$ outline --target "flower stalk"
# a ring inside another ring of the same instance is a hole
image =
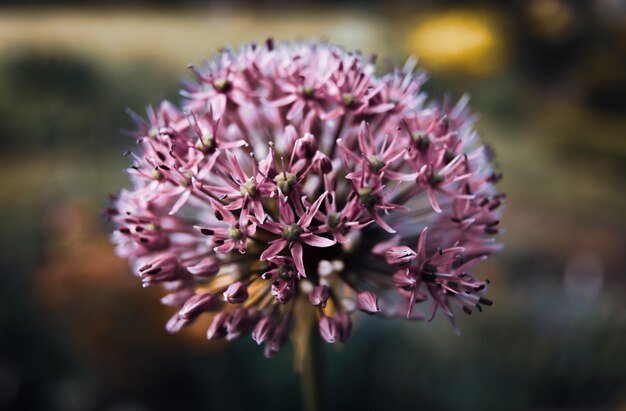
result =
[[[325,384],[325,373],[324,375],[325,364],[323,352],[322,340],[314,328],[310,330],[307,349],[302,366],[301,378],[302,390],[302,396],[304,403],[304,408],[308,411],[321,411],[327,409]]]

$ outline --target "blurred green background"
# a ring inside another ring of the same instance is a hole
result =
[[[116,257],[107,237],[111,229],[101,216],[107,195],[128,184],[122,152],[133,144],[119,130],[132,126],[124,108],[142,112],[145,105],[166,98],[177,101],[178,80],[189,62],[197,62],[221,46],[274,37],[278,40],[320,38],[400,63],[411,53],[420,57],[420,66],[432,74],[426,88],[433,99],[470,93],[473,107],[482,116],[477,128],[495,149],[504,178],[498,188],[509,195],[503,220],[505,251],[479,267],[482,276],[492,279],[491,296],[497,303],[483,314],[461,319],[462,336],[457,338],[443,317],[429,324],[359,318],[352,339],[344,347],[327,346],[326,381],[331,410],[626,410],[626,183],[626,4],[623,0],[431,1],[422,2],[389,0],[381,4],[367,1],[302,3],[217,3],[210,6],[197,3],[120,2],[57,5],[16,2],[0,8],[0,385],[0,409],[29,410],[291,410],[300,408],[299,377],[292,369],[292,347],[269,361],[249,338],[226,346],[207,343],[202,324],[172,337],[163,330],[170,311],[158,305],[159,289],[142,289],[125,262]]]

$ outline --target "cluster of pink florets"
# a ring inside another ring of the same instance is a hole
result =
[[[179,309],[167,324],[167,331],[176,332],[205,313],[212,318],[207,337],[232,339],[249,332],[269,357],[283,346],[298,319],[294,308],[298,300],[306,302],[318,320],[320,334],[327,342],[347,341],[351,330],[351,313],[357,309],[369,314],[423,318],[416,308],[419,302],[430,301],[430,319],[440,309],[452,319],[455,306],[467,313],[492,303],[482,296],[488,284],[475,278],[468,269],[499,248],[492,235],[497,233],[501,197],[492,186],[499,177],[489,165],[489,152],[479,142],[463,98],[455,107],[426,105],[420,87],[426,76],[413,73],[414,62],[381,77],[376,76],[373,60],[365,62],[360,56],[326,44],[268,44],[245,46],[238,51],[224,50],[201,67],[192,67],[196,80],[186,82],[182,109],[165,101],[155,110],[149,108],[147,121],[135,115],[138,149],[131,153],[133,188],[116,195],[109,212],[117,227],[113,237],[118,253],[132,262],[144,285],[163,284],[169,293],[161,302]]]

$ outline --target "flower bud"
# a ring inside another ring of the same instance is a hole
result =
[[[276,329],[273,334],[272,338],[266,343],[264,350],[264,355],[268,358],[272,356],[276,353],[283,347],[287,340],[291,329],[288,320],[279,325]]]
[[[272,336],[276,327],[274,318],[269,316],[267,317],[263,317],[256,325],[252,333],[252,337],[257,344],[261,344],[269,340]]]
[[[239,304],[243,302],[248,298],[248,294],[247,287],[243,282],[239,281],[238,282],[232,283],[223,294],[224,300],[232,304]]]
[[[409,275],[408,270],[399,270],[392,276],[392,280],[395,286],[395,287],[407,290],[414,288],[416,284],[416,280],[413,276]]]
[[[207,339],[211,340],[215,340],[223,338],[226,334],[225,323],[229,316],[229,312],[223,311],[219,311],[214,317],[207,331]]]
[[[319,306],[323,308],[326,307],[326,303],[329,297],[329,290],[328,286],[324,285],[319,285],[315,287],[309,294],[308,299],[310,303],[314,306]]]
[[[201,293],[195,295],[187,300],[178,315],[182,318],[193,319],[203,312],[215,310],[221,305],[216,295],[211,293]]]
[[[190,324],[191,321],[189,319],[181,318],[178,314],[173,315],[170,319],[166,324],[166,331],[171,334],[177,333],[178,332],[184,327]]]
[[[159,257],[148,264],[142,266],[139,270],[143,285],[145,287],[155,283],[162,282],[174,281],[179,279],[181,267],[176,257],[169,255]]]
[[[333,169],[332,161],[330,159],[327,155],[319,151],[315,155],[313,162],[314,162],[313,167],[316,172],[322,174],[326,174],[330,173]]]
[[[271,291],[273,296],[281,303],[284,304],[291,300],[295,292],[295,287],[293,278],[285,280],[283,279],[278,279],[272,283]]]
[[[343,343],[347,341],[350,338],[352,325],[350,317],[347,313],[343,312],[339,312],[334,315],[336,322],[337,328],[339,341]]]
[[[319,324],[319,328],[320,334],[324,340],[330,343],[334,343],[338,336],[337,324],[336,320],[332,317],[325,316],[321,318]]]
[[[308,158],[313,157],[317,149],[317,143],[314,136],[307,132],[304,136],[296,140],[295,145],[295,151],[297,156],[303,158]]]
[[[378,304],[378,299],[377,295],[372,292],[368,291],[363,291],[365,292],[360,292],[357,296],[357,308],[362,311],[368,314],[374,314],[380,312],[380,308]]]
[[[409,265],[416,257],[416,253],[410,248],[406,246],[394,246],[386,250],[384,254],[387,263],[394,266],[401,267]]]
[[[238,337],[243,332],[247,329],[250,324],[250,317],[247,309],[242,308],[238,308],[233,310],[231,314],[224,324],[227,333],[226,338],[229,341]]]
[[[219,262],[214,258],[210,257],[206,257],[196,264],[187,268],[190,273],[196,276],[206,278],[215,276],[219,272],[220,266]]]
[[[182,306],[190,298],[194,295],[194,290],[187,288],[181,290],[167,295],[163,297],[160,301],[163,305],[172,306]]]

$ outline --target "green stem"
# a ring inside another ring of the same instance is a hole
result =
[[[325,395],[322,378],[323,378],[323,350],[321,338],[318,334],[316,329],[312,329],[310,333],[308,348],[304,358],[301,379],[303,399],[305,403],[303,408],[309,411],[321,411],[325,409]]]

